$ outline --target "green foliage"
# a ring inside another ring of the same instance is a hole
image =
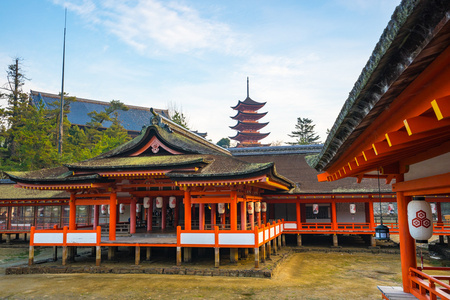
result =
[[[230,139],[228,138],[224,138],[220,139],[217,143],[217,145],[222,147],[225,148],[229,148],[230,146]]]
[[[187,120],[185,115],[181,112],[175,111],[171,119],[172,119],[172,121],[181,126],[189,130]]]
[[[293,131],[288,135],[291,137],[295,138],[297,142],[290,142],[287,144],[295,145],[299,144],[301,145],[316,144],[320,137],[315,133],[314,129],[315,125],[311,119],[298,117],[297,119],[297,123],[294,128],[297,129]]]

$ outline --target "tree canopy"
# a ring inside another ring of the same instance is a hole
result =
[[[301,145],[316,144],[318,141],[320,137],[318,136],[314,130],[315,126],[315,125],[311,119],[298,117],[297,120],[297,124],[295,124],[295,130],[290,133],[292,134],[287,134],[291,137],[295,138],[297,140],[294,142],[290,142],[287,144],[295,145],[299,144]]]
[[[220,139],[217,143],[217,145],[222,147],[225,148],[229,148],[230,146],[230,139],[228,138],[224,138]]]

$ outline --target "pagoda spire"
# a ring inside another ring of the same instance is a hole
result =
[[[247,77],[247,98],[249,98],[249,77]]]

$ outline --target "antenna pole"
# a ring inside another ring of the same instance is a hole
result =
[[[65,50],[66,30],[67,11],[67,7],[65,10],[65,21],[64,32],[63,49],[63,53],[62,74],[61,94],[60,105],[60,119],[59,128],[58,149],[58,153],[61,157],[62,153],[63,135],[63,122],[64,110],[63,112],[64,106],[64,79],[65,59]]]
[[[247,98],[249,98],[249,77],[247,77]]]

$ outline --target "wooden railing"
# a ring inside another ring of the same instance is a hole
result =
[[[93,246],[100,245],[101,239],[101,227],[99,226],[94,230],[69,230],[66,226],[62,229],[52,229],[36,230],[33,225],[30,232],[30,246]]]
[[[410,293],[419,299],[429,299],[433,300],[440,299],[450,299],[450,275],[429,275],[421,271],[423,270],[432,271],[450,271],[450,268],[434,267],[425,267],[423,268],[410,268],[409,272],[410,287],[411,285]],[[447,281],[449,283],[444,283],[443,280]]]

